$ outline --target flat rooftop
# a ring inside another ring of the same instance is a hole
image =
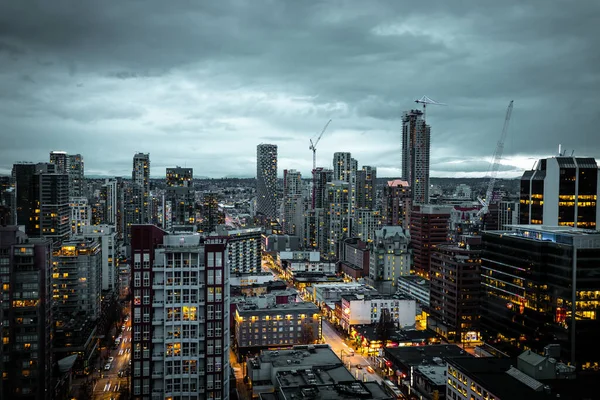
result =
[[[246,305],[240,304],[238,306],[238,313],[243,316],[246,315],[274,314],[274,313],[290,311],[297,312],[318,312],[319,308],[313,303],[309,302],[293,302],[295,303],[277,304],[273,306],[265,308],[260,308],[254,304],[250,304]]]
[[[473,356],[467,353],[457,345],[449,344],[442,344],[438,345],[416,346],[411,346],[392,348],[384,348],[386,358],[389,358],[391,361],[403,364],[407,366],[432,365],[438,364],[438,361],[443,361],[447,359],[462,358],[462,357],[473,358]]]
[[[376,382],[368,382],[364,383],[355,381],[335,385],[317,386],[306,387],[282,388],[281,391],[287,399],[295,398],[300,399],[323,400],[348,400],[353,399],[390,400],[394,397],[389,396]]]
[[[429,365],[425,366],[424,365],[417,367],[417,372],[419,372],[428,379],[435,385],[438,386],[445,385],[446,381],[447,381],[446,372],[447,369],[446,366],[433,365]]]
[[[302,369],[311,368],[314,366],[324,367],[325,366],[343,366],[342,362],[328,344],[321,344],[310,347],[308,345],[300,346],[295,346],[291,349],[287,350],[264,351],[257,357],[261,363],[269,363],[275,368],[288,367],[293,365],[295,369]],[[247,363],[251,363],[250,359]]]
[[[335,383],[353,381],[354,379],[351,373],[342,365],[336,366],[315,366],[311,368],[301,368],[289,371],[282,371],[277,373],[277,378],[279,381],[281,387],[296,387],[310,385],[325,385]]]

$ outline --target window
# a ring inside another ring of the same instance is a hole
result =
[[[215,301],[218,302],[222,302],[222,288],[220,287],[216,287],[215,290]]]
[[[214,302],[215,300],[215,288],[213,287],[209,287],[208,290],[208,294],[207,301],[210,302]]]
[[[218,269],[214,271],[215,273],[215,284],[219,285],[223,283],[222,281],[222,277],[223,271],[219,269]]]
[[[140,287],[141,283],[141,277],[140,272],[134,272],[134,287]]]
[[[215,282],[215,271],[213,270],[207,270],[207,284],[209,285],[213,285]]]
[[[150,285],[150,271],[144,271],[143,274],[143,286],[145,287],[149,287]]]

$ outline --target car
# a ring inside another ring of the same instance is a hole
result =
[[[106,371],[110,370],[111,366],[111,364],[109,363],[107,363],[104,368],[105,372]]]
[[[358,364],[356,366],[357,369],[362,369],[363,368],[362,365]]]
[[[114,357],[109,357],[108,359],[108,363],[112,363],[114,361]]]
[[[124,325],[122,325],[121,329],[124,330],[126,329],[126,326]]]

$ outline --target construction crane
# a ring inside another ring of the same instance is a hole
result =
[[[490,178],[484,199],[478,196],[478,200],[482,206],[478,213],[478,216],[485,216],[489,211],[489,205],[492,201],[493,191],[504,148],[504,144],[507,134],[510,120],[513,108],[513,100],[511,100],[507,109],[502,133],[500,139],[497,144],[493,157],[489,175]]]
[[[428,104],[433,105],[438,105],[445,106],[448,104],[438,102],[434,100],[433,100],[428,97],[424,95],[423,97],[417,100],[416,99],[414,103],[423,104],[423,116],[425,120],[426,118],[426,107]]]
[[[331,118],[326,124],[317,138],[313,144],[313,139],[310,139],[310,145],[309,149],[312,150],[313,154],[313,172],[316,168],[316,152],[317,148],[316,147],[330,123],[332,122]]]

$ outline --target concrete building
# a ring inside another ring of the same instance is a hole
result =
[[[208,234],[216,231],[217,226],[225,223],[225,215],[219,208],[219,194],[215,192],[205,192],[202,197],[202,208],[200,226],[200,231]]]
[[[321,208],[317,208],[309,210],[305,213],[304,222],[304,233],[303,242],[304,248],[313,250],[326,251],[327,247],[327,231],[326,226],[327,222],[325,209]]]
[[[313,286],[312,289],[314,302],[320,307],[327,306],[334,310],[335,306],[335,303],[341,302],[343,294],[361,294],[369,297],[378,295],[378,291],[374,288],[365,284],[352,282],[348,283],[344,283],[335,283],[329,284],[325,283]]]
[[[148,153],[138,153],[134,155],[133,162],[132,179],[133,199],[136,215],[132,220],[136,223],[150,223],[152,214],[151,206],[150,187],[150,159]]]
[[[15,201],[17,224],[25,226],[25,233],[30,236],[44,237],[54,240],[62,240],[67,239],[71,231],[70,222],[70,213],[68,193],[68,174],[56,172],[56,165],[47,163],[39,163],[37,164],[14,164],[13,169],[13,175],[15,179],[16,203]]]
[[[327,233],[327,249],[321,249],[322,255],[329,259],[335,259],[338,255],[341,240],[350,236],[351,221],[350,204],[350,183],[343,181],[335,181],[327,183],[327,204],[325,216],[326,222],[325,228]]]
[[[178,166],[173,168],[166,168],[166,183],[168,187],[193,187],[193,168],[185,168]]]
[[[235,340],[239,354],[245,354],[249,351],[255,352],[260,349],[272,347],[287,347],[300,344],[311,344],[320,339],[322,335],[321,328],[321,319],[318,308],[315,304],[308,302],[294,302],[287,304],[279,304],[262,308],[254,304],[238,305],[236,313]]]
[[[411,110],[404,113],[402,119],[403,123],[402,138],[402,172],[403,180],[407,181],[411,187],[412,199],[413,203],[425,204],[429,203],[429,197],[430,181],[429,177],[430,169],[430,126],[426,124],[425,118],[423,112],[419,110]]]
[[[481,242],[481,236],[462,238],[459,244],[439,245],[431,255],[430,288],[430,319],[428,319],[428,327],[444,337],[449,341],[463,343],[480,341],[479,329],[480,303],[481,292],[480,279],[481,272],[480,268],[481,262],[480,254]]]
[[[519,220],[519,224],[534,224],[550,226],[570,226],[588,229],[596,229],[600,220],[600,208],[597,204],[597,199],[600,194],[600,177],[596,160],[592,158],[558,156],[539,160],[533,170],[525,171],[521,178]]]
[[[413,250],[414,271],[418,274],[425,277],[429,277],[431,254],[438,245],[447,243],[448,227],[451,212],[454,207],[450,206],[424,205],[414,205],[411,214],[411,225],[410,229],[411,239],[411,246]]]
[[[402,299],[379,295],[351,294],[343,294],[341,300],[341,309],[342,311],[340,324],[344,329],[349,330],[352,326],[378,323],[381,318],[382,310],[387,309],[391,318],[395,325],[402,327],[414,327],[416,320],[416,304],[415,300],[409,299]]]
[[[326,169],[319,167],[313,173],[313,178],[312,199],[313,209],[321,209],[325,208],[326,204],[327,192],[327,183],[334,180],[334,171],[330,169]]]
[[[363,166],[362,169],[356,171],[356,208],[361,209],[376,210],[377,171],[376,167],[368,166]]]
[[[597,345],[597,333],[600,328],[597,310],[600,304],[600,277],[597,273],[600,256],[600,233],[567,226],[555,227],[533,225],[516,225],[509,231],[484,231],[481,267],[482,291],[481,324],[491,338],[501,338],[521,348],[525,346],[535,351],[554,343],[559,344],[561,349],[560,359],[580,369],[588,369],[600,363],[600,349]]]
[[[165,398],[180,396],[190,399],[229,399],[229,344],[230,330],[229,267],[227,263],[226,239],[217,237],[204,238],[197,234],[169,234],[153,225],[137,225],[132,227],[132,258],[133,262],[131,287],[133,296],[131,313],[133,333],[131,344],[132,365],[131,386],[132,399]]]
[[[258,144],[257,149],[257,212],[274,220],[277,216],[277,146],[270,144]]]
[[[83,158],[79,153],[74,155],[68,155],[68,167],[67,172],[69,176],[69,197],[84,197],[86,194],[84,189],[85,185],[84,166],[84,162]]]
[[[354,220],[352,224],[352,236],[357,237],[364,242],[371,243],[374,239],[375,232],[381,225],[381,220],[379,211],[368,209],[364,209],[356,208],[354,214]]]
[[[356,279],[362,278],[369,275],[370,261],[370,253],[369,246],[358,238],[354,237],[343,240],[342,247],[340,252],[339,261],[341,272],[347,276]]]
[[[430,281],[418,275],[408,275],[406,276],[402,276],[398,278],[397,289],[397,294],[415,299],[418,303],[427,308],[430,306]]]
[[[73,197],[69,199],[71,215],[70,221],[71,225],[71,235],[77,235],[81,234],[84,228],[91,225],[91,208],[88,201],[87,197]]]
[[[519,224],[519,213],[520,205],[519,201],[505,200],[507,201],[501,201],[498,206],[498,225],[497,230],[505,230],[509,229],[509,225],[514,225]]]
[[[262,239],[262,228],[251,228],[232,230],[226,231],[222,225],[217,228],[217,235],[228,238],[227,247],[228,264],[230,268],[231,274],[244,273],[257,273],[262,271],[261,263],[262,257],[262,251],[261,247]]]
[[[101,287],[102,291],[112,291],[118,293],[120,288],[119,284],[117,252],[117,233],[115,227],[111,225],[84,226],[81,233],[76,239],[80,237],[87,240],[94,239],[100,243],[101,251]]]
[[[193,168],[174,167],[176,168],[166,168],[166,183],[167,187],[163,196],[162,207],[163,211],[161,216],[163,221],[163,227],[166,229],[176,228],[182,226],[186,226],[195,225],[196,220],[195,191],[192,184],[193,178]]]
[[[388,181],[384,187],[383,190],[382,212],[383,224],[387,226],[401,226],[406,229],[408,229],[410,225],[410,213],[412,205],[412,194],[409,183],[399,179]]]
[[[300,250],[301,246],[301,238],[296,236],[284,235],[270,234],[272,235],[264,235],[264,250],[268,252],[295,251]]]
[[[352,169],[355,164],[352,157],[350,152],[336,152],[333,156],[333,177],[331,181],[341,181],[345,182],[350,183],[352,174],[356,172],[356,168]]]
[[[288,170],[284,170],[283,191],[283,213],[282,226],[285,233],[291,235],[302,236],[303,214],[304,209],[303,205],[302,182],[301,173],[295,170]]]
[[[2,298],[0,305],[2,312],[1,336],[3,341],[1,347],[3,371],[1,398],[9,399],[46,400],[53,394],[52,376],[54,361],[52,351],[52,312],[51,281],[52,275],[51,242],[43,239],[29,238],[15,226],[0,226],[0,279],[2,283]]]
[[[411,240],[411,236],[409,232],[400,226],[386,226],[381,229],[376,231],[374,240],[369,247],[370,258],[368,283],[375,287],[380,293],[393,294],[396,290],[397,278],[404,275],[409,275],[412,255],[409,249],[409,244]]]

